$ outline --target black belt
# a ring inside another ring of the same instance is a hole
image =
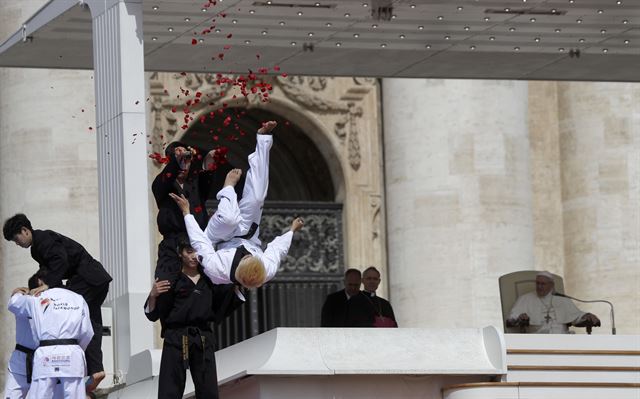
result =
[[[79,344],[77,339],[53,339],[51,340],[41,340],[39,344],[41,347],[46,346],[67,345],[79,345]]]
[[[26,362],[25,362],[27,382],[31,384],[32,378],[33,362],[34,354],[35,350],[21,345],[16,343],[15,350],[25,353],[26,357]]]

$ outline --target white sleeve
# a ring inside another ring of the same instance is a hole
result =
[[[87,347],[94,335],[94,332],[91,324],[90,315],[87,303],[83,300],[83,306],[81,326],[80,331],[79,344],[84,351]],[[103,332],[101,331],[95,332],[100,334]]]
[[[27,318],[32,317],[30,304],[32,300],[31,296],[20,293],[16,293],[11,297],[8,305],[8,309],[17,316],[20,317]]]
[[[267,274],[266,281],[271,280],[276,274],[282,260],[286,257],[292,241],[293,234],[292,230],[275,238],[267,247],[262,258],[263,263]]]
[[[197,253],[201,264],[207,277],[215,284],[228,284],[232,283],[229,277],[229,273],[230,265],[225,265],[223,260],[214,249],[212,244],[208,239],[195,220],[194,216],[190,214],[184,217],[185,223],[190,241],[191,245]]]
[[[521,313],[526,313],[525,296],[519,296],[512,308],[510,313],[508,319],[517,319]],[[528,316],[531,317],[531,315]]]

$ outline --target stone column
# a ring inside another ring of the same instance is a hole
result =
[[[528,130],[528,82],[501,81],[389,79],[383,81],[383,105],[388,257],[390,280],[390,299],[402,327],[450,327],[502,325],[498,284],[498,276],[512,271],[531,268],[533,264],[533,245]]]
[[[151,284],[150,230],[148,225],[149,211],[148,195],[149,183],[147,173],[145,96],[144,49],[142,19],[142,2],[138,0],[89,0],[93,23],[93,43],[95,78],[96,120],[98,143],[98,165],[101,259],[114,278],[108,299],[113,308],[115,351],[115,369],[127,372],[131,355],[153,347],[153,325],[142,316],[144,302]]]
[[[19,69],[0,68],[0,222],[18,212],[26,213],[35,228],[55,230],[79,241],[94,257],[99,255],[95,117],[92,72],[86,71]],[[4,386],[6,362],[15,344],[15,323],[13,315],[6,311],[10,293],[13,288],[26,285],[28,279],[39,267],[30,256],[30,252],[2,239],[0,243],[0,351],[0,387]],[[0,41],[18,30],[22,23],[45,4],[46,0],[0,1]]]
[[[618,316],[616,322],[619,334],[636,334],[640,332],[640,297],[638,293],[640,283],[640,85],[625,83],[559,83],[558,91],[563,212],[563,221],[565,240],[565,288],[568,294],[585,299],[607,299],[613,302]],[[602,319],[603,327],[593,331],[605,334],[611,331],[607,305],[579,305],[582,309],[594,312]]]

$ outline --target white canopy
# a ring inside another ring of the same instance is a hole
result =
[[[143,12],[144,66],[147,71],[205,71],[245,73],[249,69],[279,65],[282,71],[292,75],[459,78],[640,81],[640,2],[603,0],[558,1],[550,0],[509,1],[397,0],[345,0],[335,1],[287,0],[262,1],[246,0],[218,0],[215,6],[203,7],[207,0],[137,0],[143,3]],[[0,47],[0,66],[93,69],[91,15],[84,1],[51,0]],[[210,33],[201,33],[214,26]]]

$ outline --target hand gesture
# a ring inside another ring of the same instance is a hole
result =
[[[170,280],[164,280],[160,281],[156,278],[154,283],[152,286],[149,296],[152,297],[156,298],[162,294],[167,292],[171,289],[171,285],[169,281]]]
[[[525,313],[523,313],[519,315],[517,321],[520,324],[528,324],[529,320],[529,316]]]
[[[277,122],[273,121],[270,121],[263,123],[261,128],[258,129],[258,134],[270,134],[273,129],[277,126]]]
[[[190,209],[189,202],[184,195],[179,196],[174,193],[169,193],[169,196],[175,201],[185,217],[187,215],[190,213]]]
[[[17,287],[12,291],[11,296],[15,295],[16,293],[20,293],[25,294],[25,295],[29,293],[29,289],[25,287]]]
[[[30,295],[35,296],[39,296],[40,294],[41,293],[46,290],[50,288],[49,287],[47,284],[42,284],[42,285],[38,287],[33,289],[30,291]]]
[[[300,230],[304,225],[304,224],[303,220],[299,217],[298,217],[293,220],[290,230],[295,233],[296,232]]]

